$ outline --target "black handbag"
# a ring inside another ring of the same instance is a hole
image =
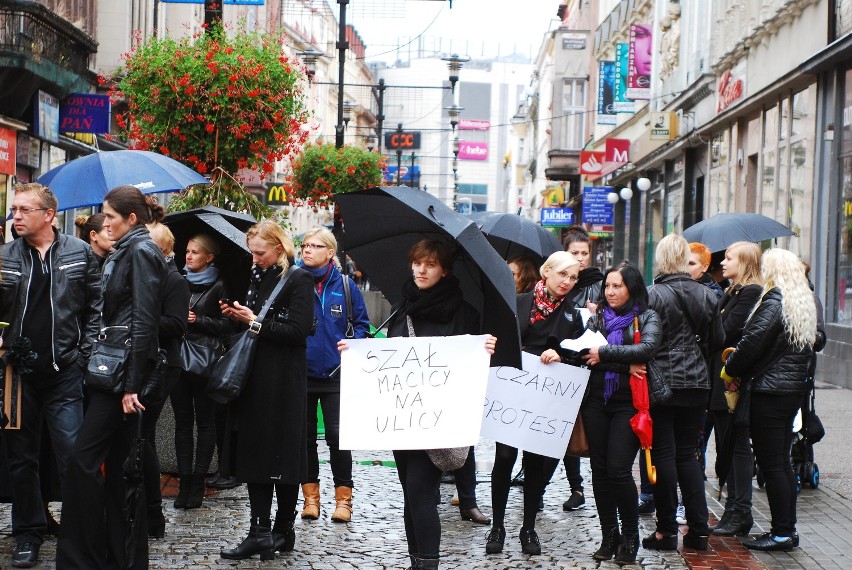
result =
[[[129,326],[108,326],[102,328],[93,345],[86,372],[86,383],[88,387],[114,394],[122,393],[131,346],[130,337],[122,340],[118,338],[123,331],[126,338],[129,330]]]
[[[648,387],[650,404],[653,406],[663,404],[669,400],[673,394],[671,386],[667,383],[659,366],[653,359],[646,364],[646,376]]]
[[[210,376],[216,363],[224,355],[224,348],[219,340],[213,337],[205,337],[201,338],[184,338],[180,348],[179,359],[180,366],[183,371],[197,375],[205,378]]]
[[[250,324],[249,329],[236,336],[228,351],[215,362],[205,390],[210,398],[219,403],[226,404],[236,399],[241,393],[252,370],[257,342],[261,324],[273,302],[282,289],[292,272],[292,266],[279,281],[267,300],[254,322]]]

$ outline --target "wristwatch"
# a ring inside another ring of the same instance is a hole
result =
[[[261,329],[261,322],[257,320],[252,320],[249,324],[249,332],[250,332],[255,335],[258,335]]]

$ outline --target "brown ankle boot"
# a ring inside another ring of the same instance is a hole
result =
[[[304,507],[301,516],[302,519],[317,520],[320,514],[320,494],[319,483],[304,483],[302,486],[302,491],[304,498]]]
[[[333,522],[350,522],[352,511],[352,487],[341,486],[335,488],[335,494],[336,506],[331,518]]]

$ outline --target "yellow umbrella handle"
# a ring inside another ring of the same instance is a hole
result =
[[[646,464],[648,479],[651,484],[655,484],[657,480],[656,468],[651,462],[651,453],[650,448],[647,448],[643,451],[645,452]]]
[[[724,349],[721,355],[721,359],[722,363],[726,363],[727,359],[728,359],[729,355],[735,351],[735,347],[729,347],[725,349]]]

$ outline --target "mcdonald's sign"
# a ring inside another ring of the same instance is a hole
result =
[[[266,205],[272,206],[279,205],[284,205],[288,203],[286,188],[282,185],[271,185],[266,192],[265,201]]]

